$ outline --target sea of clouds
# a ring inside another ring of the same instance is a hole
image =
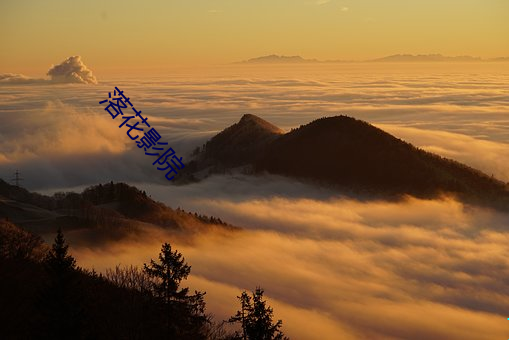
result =
[[[508,214],[467,206],[451,198],[420,200],[409,197],[401,202],[357,201],[332,191],[276,176],[214,176],[200,183],[183,186],[168,186],[163,173],[156,170],[149,156],[143,154],[100,104],[117,85],[186,162],[188,152],[247,113],[255,114],[287,130],[323,116],[346,114],[364,120],[420,147],[468,164],[509,182],[509,88],[509,67],[505,64],[447,65],[388,65],[348,64],[330,65],[256,66],[223,65],[205,70],[180,70],[156,77],[98,78],[98,82],[76,82],[66,65],[56,69],[55,81],[20,82],[13,80],[0,81],[0,176],[7,180],[17,168],[21,170],[26,188],[47,192],[111,181],[127,181],[171,206],[213,215],[245,229],[236,233],[211,232],[185,237],[149,228],[143,236],[121,242],[100,245],[76,243],[72,250],[81,265],[101,270],[120,264],[139,264],[156,257],[162,242],[172,241],[192,266],[191,287],[207,291],[208,309],[220,320],[234,314],[236,307],[235,297],[242,290],[263,286],[278,317],[284,320],[284,332],[296,339],[491,339],[508,337],[509,283]]]
[[[234,233],[204,232],[188,237],[151,229],[134,239],[101,246],[79,246],[71,249],[80,264],[100,270],[117,265],[134,264],[139,266],[156,257],[162,242],[169,241],[181,252],[192,266],[191,280],[185,283],[193,289],[207,290],[208,311],[214,313],[216,320],[225,320],[239,308],[235,298],[243,289],[265,288],[276,317],[284,319],[284,331],[294,339],[494,339],[507,336],[507,307],[509,303],[509,267],[507,215],[465,206],[451,199],[435,200],[419,200],[411,198],[400,203],[376,202],[365,203],[344,199],[322,200],[292,197],[250,198],[246,195],[243,200],[199,198],[181,200],[181,204],[192,206],[247,228],[243,231]],[[210,189],[207,184],[203,184],[202,190]],[[183,193],[174,191],[173,197]]]
[[[99,103],[117,86],[126,92],[135,106],[176,150],[185,157],[195,147],[226,127],[237,122],[244,113],[256,114],[287,130],[323,116],[346,114],[369,122],[420,147],[474,166],[505,181],[509,181],[507,166],[509,159],[508,111],[509,97],[507,64],[495,64],[435,66],[353,64],[318,66],[302,65],[256,68],[236,65],[220,66],[206,70],[180,70],[165,76],[141,78],[123,77],[100,79],[99,84],[94,84],[95,78],[77,55],[52,68],[48,72],[55,75],[54,81],[24,84],[0,82],[0,176],[7,179],[17,166],[26,174],[26,185],[31,188],[67,187],[111,180],[157,181],[159,174],[143,154],[118,126],[121,120],[114,121]],[[96,171],[87,171],[80,164],[92,165]],[[89,82],[76,82],[74,74]]]

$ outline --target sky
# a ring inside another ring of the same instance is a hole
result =
[[[398,53],[422,54],[439,53],[446,55],[472,55],[486,58],[509,56],[509,20],[509,2],[505,0],[384,0],[211,0],[131,1],[69,1],[5,0],[0,3],[0,72],[9,72],[40,76],[53,64],[73,55],[81,55],[89,66],[98,73],[115,72],[142,72],[194,65],[228,63],[268,54],[295,55],[323,60],[338,59],[370,59]]]

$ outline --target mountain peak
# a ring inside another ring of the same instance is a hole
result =
[[[268,133],[280,134],[284,132],[281,129],[269,122],[255,115],[251,114],[244,114],[241,118],[238,123],[231,127],[236,126],[237,128],[244,127],[254,129],[259,129],[264,130]]]
[[[259,117],[255,115],[251,114],[244,114],[241,118],[239,122],[248,121],[253,121],[264,120]]]
[[[206,169],[210,173],[225,173],[234,168],[241,168],[251,173],[269,173],[296,178],[334,187],[348,193],[358,193],[366,197],[402,197],[402,195],[412,195],[418,197],[436,197],[443,194],[452,194],[466,202],[488,206],[506,211],[509,206],[509,186],[479,171],[457,162],[438,156],[415,147],[364,121],[344,115],[320,118],[284,134],[277,127],[254,115],[246,114],[235,124],[227,128],[207,142],[196,162],[195,173]]]
[[[284,133],[281,129],[267,121],[253,114],[244,114],[238,122],[230,126],[207,142],[200,158],[207,164],[211,161],[225,167],[235,167],[251,163],[270,142],[279,136]]]

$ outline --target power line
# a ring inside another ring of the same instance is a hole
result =
[[[16,172],[14,174],[15,177],[12,179],[10,180],[14,182],[17,187],[19,187],[19,182],[23,180],[24,179],[20,177],[20,175],[19,170],[16,170]]]

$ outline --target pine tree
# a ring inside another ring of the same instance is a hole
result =
[[[48,283],[41,292],[40,307],[45,320],[42,332],[43,337],[55,339],[78,339],[84,337],[83,328],[82,291],[78,277],[78,273],[76,269],[76,261],[68,252],[68,246],[66,243],[61,229],[58,229],[56,237],[51,249],[46,256],[44,264],[48,275]]]
[[[207,323],[207,318],[204,314],[205,304],[203,299],[204,293],[195,291],[195,295],[189,295],[189,288],[180,288],[181,282],[186,279],[190,273],[191,268],[185,261],[182,255],[177,250],[173,251],[170,244],[164,243],[162,246],[158,262],[151,260],[149,264],[144,264],[144,270],[153,280],[152,288],[154,296],[158,298],[162,305],[163,310],[166,315],[167,337],[172,338],[181,338],[200,339],[203,326]]]
[[[71,272],[76,269],[76,260],[72,256],[68,254],[68,246],[65,241],[61,227],[57,231],[57,235],[55,238],[51,251],[49,251],[46,257],[45,262],[49,271],[51,271],[57,275],[62,275],[67,274]]]
[[[282,321],[280,320],[273,324],[273,309],[269,306],[267,304],[263,297],[264,292],[261,288],[257,288],[250,297],[245,291],[238,298],[241,303],[241,310],[237,311],[235,315],[228,320],[231,323],[240,323],[242,328],[242,334],[237,333],[235,338],[246,340],[280,340],[287,339],[280,329],[282,326]]]
[[[241,310],[237,311],[235,316],[231,317],[228,321],[231,323],[237,322],[241,324],[242,330],[242,335],[237,334],[237,336],[244,340],[248,339],[247,329],[249,324],[247,320],[248,315],[252,314],[252,306],[251,297],[244,291],[241,295],[237,297],[241,304]]]

